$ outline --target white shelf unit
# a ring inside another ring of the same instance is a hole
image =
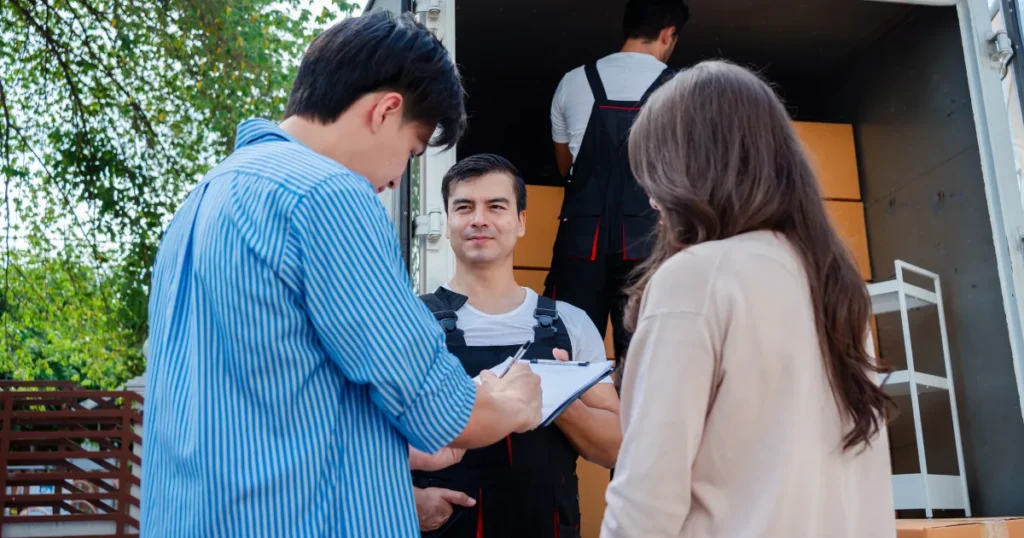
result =
[[[909,395],[911,400],[920,473],[893,476],[893,488],[896,510],[925,509],[927,519],[933,517],[933,510],[964,510],[967,517],[971,517],[955,393],[951,373],[952,372],[940,280],[937,274],[897,259],[895,263],[896,279],[867,285],[874,314],[900,313],[908,369],[881,376],[886,392],[891,395]],[[937,475],[928,473],[919,400],[919,393],[946,391],[949,396],[959,475]],[[909,310],[932,307],[937,309],[944,363],[945,377],[917,372],[914,363],[909,321]],[[933,289],[929,290],[907,283],[904,277],[907,272],[932,280]]]

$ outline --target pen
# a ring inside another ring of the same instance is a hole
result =
[[[589,365],[591,361],[563,361],[544,359],[530,359],[530,364],[546,364],[559,365],[574,366],[585,367]]]
[[[532,341],[528,341],[522,345],[514,356],[512,361],[509,366],[499,377],[499,379],[504,377],[507,373],[517,361],[519,361],[532,344]]]

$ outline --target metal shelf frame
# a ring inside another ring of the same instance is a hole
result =
[[[913,415],[920,473],[912,475],[897,475],[893,477],[894,497],[897,509],[925,509],[927,519],[933,517],[933,509],[963,509],[967,517],[971,516],[961,438],[942,295],[940,277],[935,273],[897,259],[895,265],[896,279],[867,285],[874,315],[899,312],[901,318],[907,369],[889,374],[883,381],[886,391],[892,395],[910,395]],[[948,392],[955,440],[959,476],[928,475],[919,398],[919,393],[942,391]],[[909,310],[929,307],[937,308],[945,371],[943,377],[916,371],[909,322]],[[907,272],[932,280],[934,290],[928,290],[905,282]]]

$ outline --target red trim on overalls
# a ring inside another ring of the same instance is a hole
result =
[[[513,463],[513,452],[511,436],[509,435],[506,437],[509,462],[510,468]]]
[[[478,497],[477,501],[478,511],[476,538],[483,538],[483,524],[482,501],[482,489],[480,489],[478,493]]]
[[[604,109],[620,110],[631,111],[638,111],[642,109],[639,107],[627,107],[607,105],[600,105],[599,108]]]
[[[597,257],[598,245],[599,236],[601,221],[601,217],[599,217],[597,222],[597,226],[595,230],[592,246],[592,250],[591,255],[589,261],[595,261]]]
[[[641,257],[637,258],[631,258],[627,256],[627,239],[625,225],[623,222],[622,227],[622,259],[625,261],[638,261],[646,259]]]

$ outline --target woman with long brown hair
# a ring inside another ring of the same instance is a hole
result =
[[[895,535],[886,425],[887,397],[877,385],[877,369],[869,351],[869,296],[852,258],[830,224],[815,177],[783,107],[772,89],[749,70],[718,61],[704,62],[676,76],[655,93],[639,115],[628,142],[632,169],[662,217],[654,255],[641,267],[627,307],[626,324],[635,331],[621,377],[621,413],[624,435],[613,481],[609,487],[602,537],[755,537],[874,538]]]

